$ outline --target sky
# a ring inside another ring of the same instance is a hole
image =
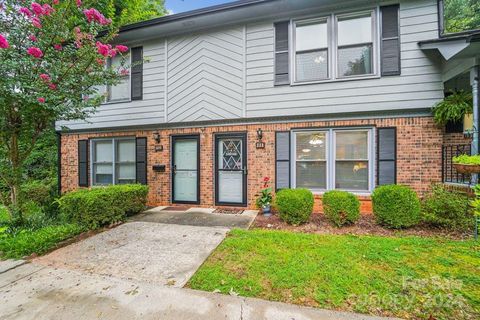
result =
[[[234,1],[232,0],[166,0],[165,2],[167,10],[174,14],[192,10],[225,3]]]

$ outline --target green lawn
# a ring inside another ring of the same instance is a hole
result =
[[[473,241],[453,241],[440,238],[427,238],[409,237],[397,238],[370,236],[320,235],[258,230],[248,231],[234,230],[209,258],[189,282],[188,287],[209,291],[219,290],[223,293],[235,292],[241,295],[317,307],[399,317],[427,319],[431,313],[438,319],[479,319],[480,313],[480,244]]]

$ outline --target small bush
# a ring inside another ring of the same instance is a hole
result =
[[[55,247],[56,244],[82,232],[83,228],[75,224],[68,224],[64,225],[52,225],[36,230],[23,229],[13,236],[5,234],[6,227],[0,227],[0,257],[7,259],[11,258],[18,259],[30,255],[34,253],[38,254],[42,254]]]
[[[416,193],[407,186],[395,185],[388,185],[377,187],[372,194],[373,210],[375,216],[378,223],[387,227],[396,229],[403,228],[407,228],[415,225],[419,223],[421,216],[421,211],[420,202]]]
[[[91,229],[93,229],[113,223],[123,221],[129,215],[137,213],[141,211],[145,208],[147,193],[148,195],[148,187],[141,185],[117,185],[115,186],[101,187],[90,189],[83,189],[71,192],[63,196],[58,200],[60,213],[61,217],[70,222],[82,224]]]
[[[283,189],[276,194],[275,205],[279,213],[281,219],[289,224],[298,225],[308,221],[313,211],[314,199],[312,192],[306,189]]]
[[[466,194],[456,191],[447,189],[442,185],[434,185],[430,193],[426,195],[422,202],[422,217],[424,222],[430,226],[455,230],[468,229],[473,227],[474,219],[469,203],[469,198]]]
[[[325,193],[322,200],[323,205],[323,209],[326,216],[335,226],[340,227],[346,225],[355,223],[359,219],[360,213],[360,202],[357,197],[353,194],[345,191],[333,190]]]

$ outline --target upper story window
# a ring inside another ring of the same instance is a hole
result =
[[[116,85],[107,87],[107,101],[110,102],[125,101],[129,101],[131,92],[130,85],[131,85],[130,76],[130,68],[126,65],[122,65],[122,57],[118,56],[108,59],[108,66],[119,72],[120,76],[120,82]],[[130,64],[130,59],[127,58],[128,61],[125,61],[126,64]]]
[[[377,36],[375,18],[377,12],[373,10],[361,13],[345,15],[332,15],[324,18],[295,21],[293,25],[294,31],[294,82],[308,82],[377,75],[377,64],[375,51],[377,46]]]

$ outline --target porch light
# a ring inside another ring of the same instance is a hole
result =
[[[153,137],[155,141],[157,144],[160,143],[161,139],[160,133],[157,131],[153,133]]]
[[[257,134],[257,138],[260,142],[262,140],[263,136],[263,132],[261,128],[258,128],[256,132]]]

